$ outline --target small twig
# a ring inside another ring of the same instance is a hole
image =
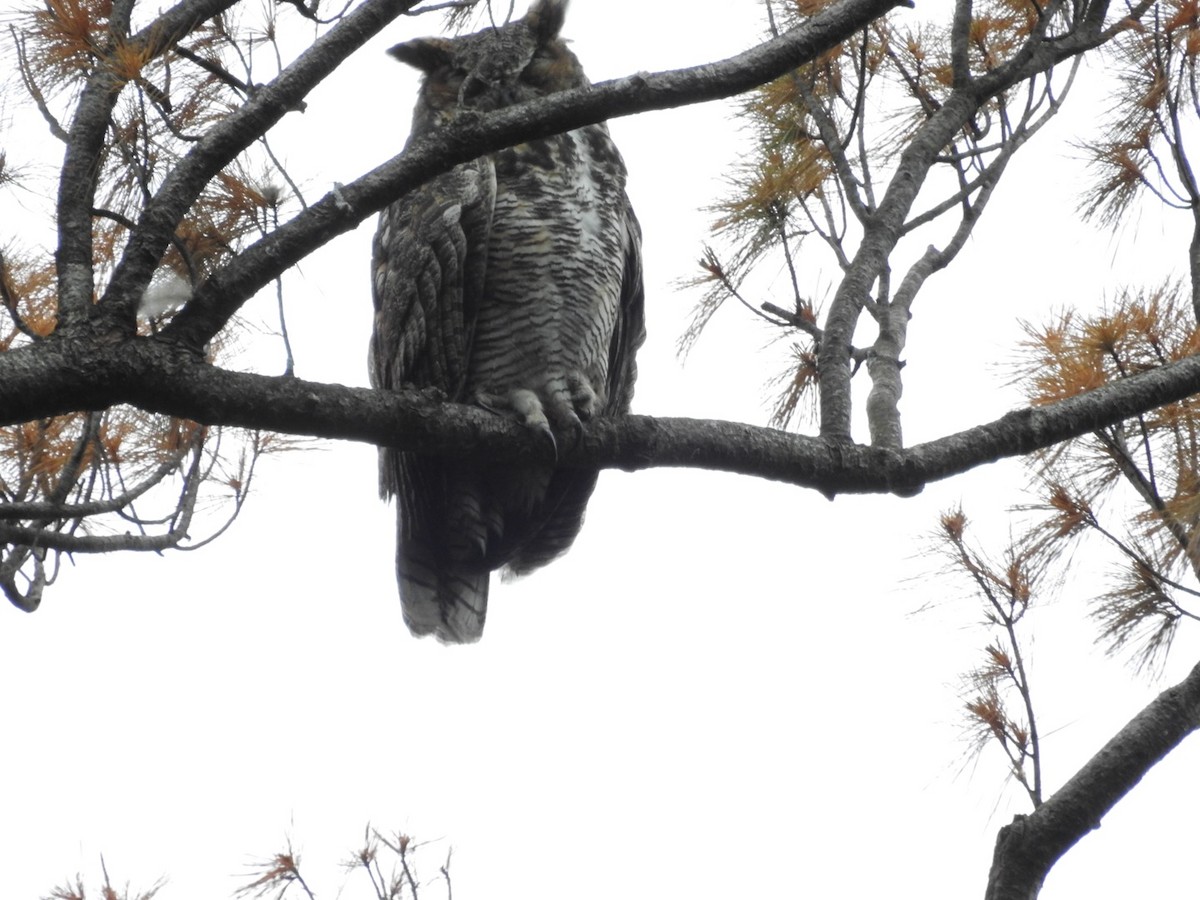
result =
[[[764,312],[783,320],[782,324],[786,324],[804,331],[813,339],[815,345],[819,346],[824,334],[823,330],[814,322],[797,313],[786,310],[770,302],[765,302],[760,306]],[[872,352],[871,348],[862,348],[851,346],[850,357],[856,368],[871,357]]]
[[[18,67],[23,83],[43,118],[47,123],[52,135],[65,143],[69,140],[69,135],[50,110],[45,98],[33,77],[30,69],[25,47],[25,41],[14,26],[10,25],[10,32],[17,50]]]
[[[270,160],[289,187],[299,203],[302,209],[307,209],[308,205],[299,187],[281,162],[274,153],[266,136],[262,135],[259,142]],[[276,225],[278,224],[276,212]]]
[[[478,0],[446,0],[448,1],[419,8],[408,9],[403,15],[410,16],[417,16],[433,12],[441,11],[449,9],[460,10],[470,9],[477,5]]]
[[[294,357],[287,326],[283,293],[282,277],[278,276],[274,279],[281,336],[284,344],[286,360],[284,375],[288,377],[294,376]],[[278,229],[278,204],[273,204],[270,208],[272,217],[271,224],[274,229]]]
[[[181,546],[176,549],[188,552],[199,549],[211,543],[224,534],[232,525],[239,515],[249,494],[257,462],[262,455],[262,451],[258,444],[258,435],[256,435],[248,466],[243,459],[239,488],[235,494],[233,510],[221,527],[203,539],[185,546]],[[203,481],[208,480],[206,475]]]
[[[239,79],[221,65],[200,55],[189,49],[177,44],[173,49],[177,55],[210,73],[220,81],[233,88],[243,95],[248,96],[254,92],[255,86]]]
[[[446,883],[446,900],[451,900],[453,899],[451,878],[449,872],[453,847],[448,849],[445,863],[440,867],[440,871]]]
[[[18,309],[20,298],[13,295],[10,290],[11,284],[8,275],[8,266],[1,247],[0,249],[0,300],[8,312],[13,323],[19,332],[34,342],[42,340],[42,336],[32,330],[21,316]]]
[[[301,15],[317,24],[326,25],[335,22],[343,17],[355,0],[348,0],[338,13],[326,19],[322,19],[315,14],[319,4],[319,0],[314,0],[310,5],[306,5],[300,0],[279,0],[279,2],[294,6]]]

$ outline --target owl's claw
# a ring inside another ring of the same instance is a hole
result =
[[[591,420],[598,412],[601,402],[587,377],[582,372],[571,372],[563,376],[557,377],[547,382],[547,391],[550,401],[547,412],[560,428],[569,432],[571,437],[570,446],[571,451],[577,449],[583,438],[585,423]]]
[[[543,435],[549,440],[552,451],[554,455],[554,460],[556,464],[559,458],[557,442],[555,438],[552,430],[547,422],[543,420],[542,422],[534,426],[536,432]]]
[[[508,416],[514,414],[523,426],[548,439],[556,463],[558,459],[558,447],[550,422],[547,417],[541,400],[535,392],[523,389],[512,390],[506,397],[488,394],[478,394],[473,398],[476,405],[497,415]]]

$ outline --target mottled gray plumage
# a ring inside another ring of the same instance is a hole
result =
[[[405,196],[382,212],[374,248],[373,278],[375,323],[371,346],[371,378],[377,389],[436,386],[450,398],[512,416],[534,429],[570,440],[591,417],[628,412],[636,373],[634,355],[644,338],[640,232],[624,190],[626,170],[604,124],[534,141],[459,166]],[[490,572],[503,567],[517,575],[535,569],[569,549],[580,528],[598,473],[543,465],[494,465],[385,451],[381,451],[381,493],[398,499],[397,575],[405,619],[413,632],[451,642],[476,641],[483,630]],[[409,141],[452,122],[461,110],[488,111],[588,84],[577,60],[559,37],[567,0],[539,0],[522,19],[466,37],[418,39],[391,48],[391,54],[425,73]]]

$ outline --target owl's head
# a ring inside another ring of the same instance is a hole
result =
[[[523,17],[505,25],[454,38],[420,38],[396,45],[388,51],[393,57],[422,71],[424,78],[414,121],[414,132],[446,124],[463,108],[487,111],[588,84],[579,62],[559,36],[568,0],[537,0]]]

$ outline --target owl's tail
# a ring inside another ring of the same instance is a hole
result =
[[[478,641],[482,634],[486,613],[490,573],[485,569],[449,566],[443,561],[436,560],[429,545],[400,540],[397,551],[397,574],[404,619],[411,632],[416,636],[433,635],[443,643],[468,643]]]

